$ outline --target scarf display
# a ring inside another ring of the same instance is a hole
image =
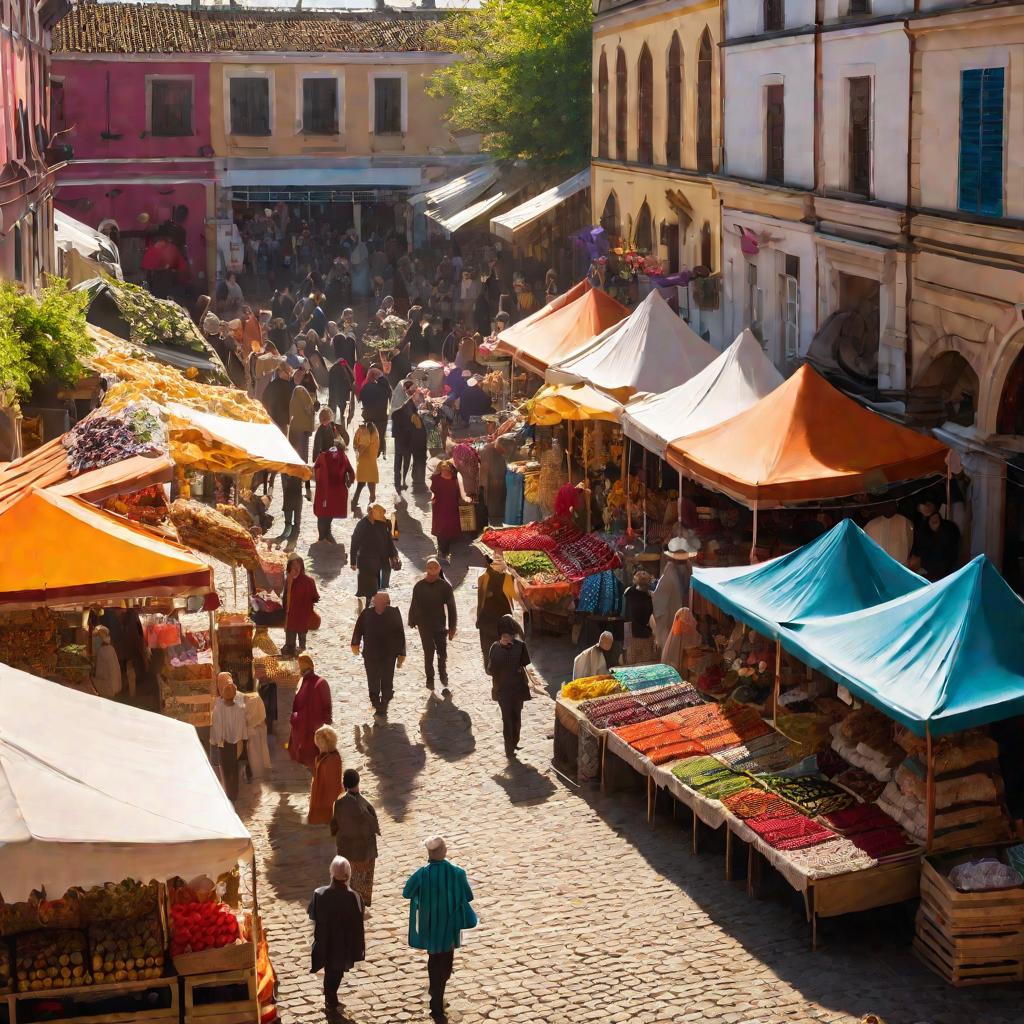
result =
[[[808,814],[814,816],[832,813],[849,807],[855,803],[855,797],[829,781],[816,776],[803,776],[763,775],[756,779],[765,787]]]
[[[744,743],[770,733],[772,729],[760,717],[754,708],[747,706],[728,708],[714,704],[707,704],[688,709],[680,714],[680,725],[690,737],[701,742],[710,753],[715,753]]]
[[[747,819],[746,824],[769,845],[778,850],[795,850],[819,844],[836,837],[832,831],[807,816],[794,812],[789,816],[760,816]]]
[[[612,668],[612,675],[630,691],[635,691],[674,684],[680,684],[682,680],[678,672],[671,666],[660,664],[640,665],[642,666],[620,667]]]
[[[771,732],[763,736],[752,739],[744,743],[716,752],[716,757],[738,770],[753,774],[776,772],[789,767],[796,762],[798,751],[788,739],[775,732]]]
[[[561,696],[567,699],[580,701],[623,692],[623,686],[611,676],[593,676],[575,680],[564,685],[561,691]]]
[[[774,793],[750,786],[726,797],[723,802],[729,811],[742,820],[780,816],[787,817],[792,815],[793,808]]]

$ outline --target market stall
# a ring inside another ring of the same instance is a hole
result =
[[[251,1024],[273,1016],[272,992],[260,981],[272,975],[255,899],[248,909],[239,903],[239,863],[252,861],[251,839],[225,795],[193,730],[161,717],[77,693],[0,664],[0,964],[0,1008],[9,1024],[38,1021],[130,1021],[168,1023],[193,1021],[198,1004],[220,1024]]]

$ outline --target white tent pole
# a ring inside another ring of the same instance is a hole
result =
[[[758,506],[756,500],[753,505],[753,517],[752,542],[749,559],[750,564],[754,564],[754,559],[758,538]]]

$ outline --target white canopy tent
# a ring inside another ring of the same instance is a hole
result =
[[[106,235],[61,211],[54,209],[54,243],[57,253],[74,251],[97,264],[104,270],[119,279],[123,279],[117,247]]]
[[[716,358],[717,352],[693,331],[671,308],[657,290],[653,290],[628,317],[596,337],[591,345],[550,366],[544,376],[548,383],[585,383],[626,396],[642,392],[660,394],[685,382],[709,365]]]
[[[54,684],[0,663],[0,886],[6,902],[24,901],[33,889],[43,889],[51,899],[61,896],[70,888],[133,878],[143,881],[204,875],[215,877],[251,855],[251,838],[221,788],[193,726]]]
[[[663,458],[669,443],[725,421],[753,406],[782,383],[782,376],[765,354],[759,342],[749,329],[745,329],[735,341],[711,363],[685,383],[661,394],[639,397],[627,404],[620,423],[624,434]]]

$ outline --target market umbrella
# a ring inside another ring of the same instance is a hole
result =
[[[598,421],[617,422],[622,411],[622,405],[612,397],[588,385],[579,384],[575,385],[549,385],[543,388],[534,396],[529,420],[531,424],[547,426],[555,425],[563,421],[588,422]]]
[[[218,876],[252,853],[250,836],[222,790],[193,726],[56,684],[0,664],[0,886],[6,902],[24,901],[34,889],[44,890],[50,898],[58,898],[73,886],[85,887],[132,878],[145,882],[175,877]]]

